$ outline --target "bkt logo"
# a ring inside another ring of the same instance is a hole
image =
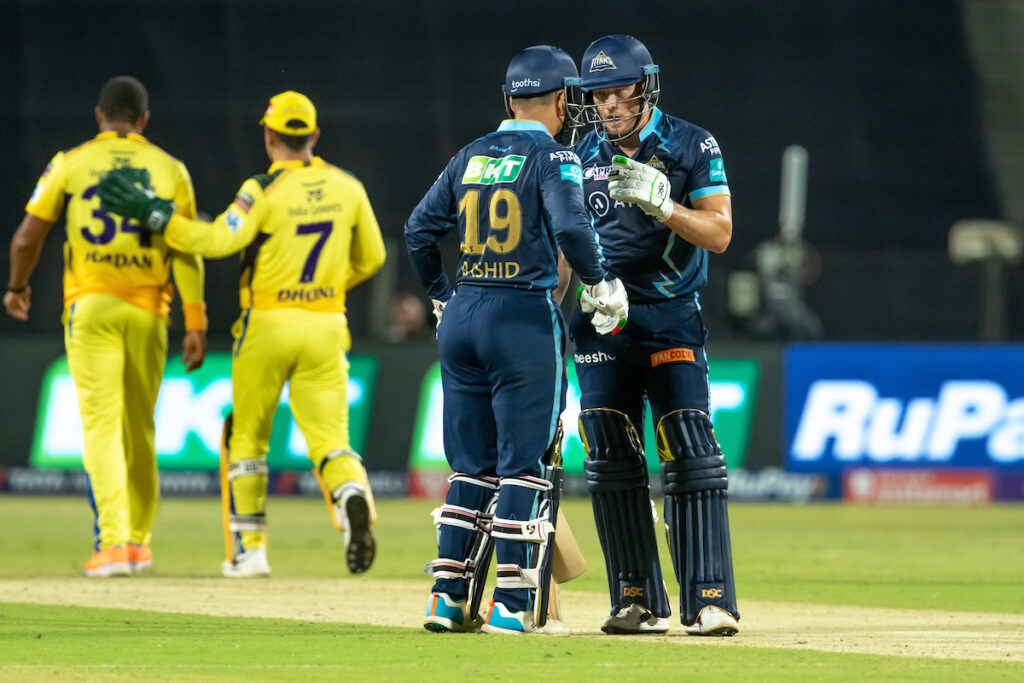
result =
[[[792,443],[790,454],[793,463],[807,463],[832,458],[843,463],[931,463],[952,461],[959,451],[983,451],[989,464],[1024,463],[1024,397],[1010,397],[1003,385],[991,380],[950,380],[942,383],[936,397],[913,397],[905,399],[880,396],[872,382],[851,380],[818,380],[811,384]]]

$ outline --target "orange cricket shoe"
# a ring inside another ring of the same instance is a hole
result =
[[[90,577],[100,577],[127,576],[131,573],[127,549],[125,545],[118,544],[95,552],[85,566],[85,576]]]
[[[152,566],[152,552],[150,547],[146,545],[133,543],[127,544],[127,552],[130,572],[133,574],[139,573],[143,570]]]

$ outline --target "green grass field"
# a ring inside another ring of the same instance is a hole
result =
[[[216,578],[223,553],[217,499],[165,499],[155,532],[153,572],[132,579],[86,580],[78,577],[90,551],[91,514],[84,499],[0,496],[0,680],[239,680],[243,679],[292,680],[337,678],[401,680],[590,678],[596,680],[754,679],[861,680],[869,677],[905,680],[1024,679],[1024,542],[1024,507],[954,508],[860,508],[840,506],[734,505],[731,509],[736,578],[742,615],[740,635],[726,640],[686,638],[677,624],[668,638],[615,638],[593,634],[607,602],[603,565],[587,500],[568,500],[564,508],[591,569],[566,587],[563,603],[576,635],[564,638],[435,635],[420,629],[418,618],[431,583],[420,569],[435,553],[430,501],[380,500],[379,557],[366,576],[346,575],[338,539],[320,500],[274,497],[269,504],[272,580],[241,582]],[[273,615],[282,618],[212,616],[208,613]],[[679,593],[669,578],[669,593],[676,602]],[[673,575],[663,548],[666,577]]]

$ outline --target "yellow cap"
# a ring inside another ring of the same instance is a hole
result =
[[[272,130],[288,135],[307,135],[313,133],[316,128],[316,110],[309,98],[295,91],[286,91],[273,96],[270,100],[264,116],[260,120],[260,125],[265,125]]]

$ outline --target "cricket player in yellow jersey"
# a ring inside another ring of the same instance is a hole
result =
[[[69,367],[75,384],[83,431],[83,463],[89,478],[90,499],[96,518],[95,552],[84,568],[87,576],[124,575],[151,565],[150,537],[159,497],[154,438],[154,409],[166,359],[168,314],[174,288],[169,281],[171,270],[183,298],[186,329],[183,360],[190,371],[201,366],[206,349],[202,258],[171,249],[162,237],[141,229],[137,222],[102,211],[97,193],[98,179],[114,167],[132,167],[159,192],[175,198],[176,212],[183,218],[195,218],[193,188],[186,167],[140,135],[149,120],[148,97],[144,86],[134,78],[122,76],[109,80],[101,90],[95,114],[100,132],[96,137],[68,151],[57,153],[45,170],[26,207],[26,215],[13,238],[10,251],[11,271],[4,307],[13,318],[27,319],[31,302],[28,282],[47,234],[63,211],[66,215],[63,323]]]
[[[244,250],[240,295],[241,315],[234,328],[233,413],[223,465],[227,558],[221,570],[228,577],[268,576],[266,517],[267,469],[266,458],[273,419],[284,383],[289,382],[290,404],[337,527],[345,533],[347,565],[354,574],[370,568],[376,548],[370,529],[375,517],[372,495],[362,462],[349,443],[346,387],[350,341],[345,314],[345,292],[373,275],[384,262],[385,252],[378,224],[361,182],[312,154],[319,136],[315,108],[306,96],[290,91],[273,96],[263,118],[265,148],[272,163],[268,172],[245,180],[229,208],[209,224],[173,214],[166,194],[141,190],[128,169],[111,172],[99,185],[103,208],[141,221],[175,248],[217,258]]]

